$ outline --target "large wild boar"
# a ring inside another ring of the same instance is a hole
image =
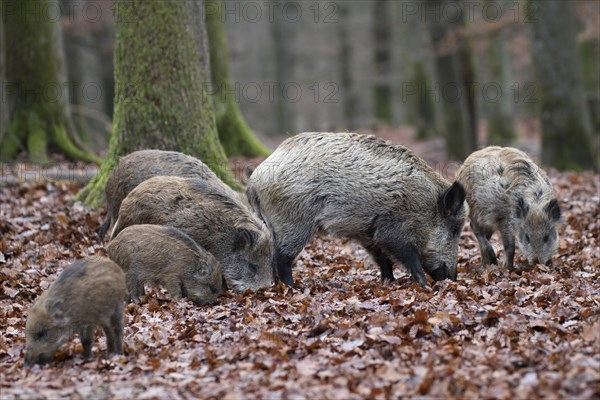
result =
[[[450,184],[407,148],[387,142],[379,138],[352,133],[303,133],[286,140],[252,174],[247,191],[249,202],[273,230],[276,249],[276,263],[279,276],[284,283],[293,285],[291,263],[316,231],[357,239],[368,250],[380,267],[382,280],[394,280],[392,268],[395,260],[402,262],[417,282],[423,287],[427,286],[424,270],[435,280],[456,279],[458,240],[466,217],[465,194],[460,183]]]
[[[61,345],[70,339],[75,332],[79,332],[83,349],[83,356],[90,357],[96,326],[102,327],[105,333],[109,353],[120,353],[122,348],[124,300],[127,292],[124,274],[119,266],[109,259],[102,257],[88,257],[76,261],[65,269],[54,283],[41,295],[30,309],[26,323],[26,364],[47,361]]]
[[[154,176],[175,176],[198,179],[216,182],[222,182],[206,165],[196,158],[178,152],[155,150],[143,150],[134,152],[120,158],[119,162],[109,177],[105,189],[107,204],[107,218],[99,230],[99,235],[102,239],[112,224],[118,218],[121,202],[134,188],[142,182]]]
[[[561,211],[552,187],[545,173],[523,152],[513,148],[489,147],[473,153],[467,158],[459,171],[457,179],[464,185],[470,210],[469,213],[472,229],[479,243],[483,264],[497,264],[496,255],[489,241],[492,234],[497,230],[501,233],[505,254],[504,266],[512,270],[515,254],[515,232],[518,239],[521,250],[530,263],[551,263],[552,256],[556,253],[558,244],[557,224],[561,217]]]
[[[108,256],[124,269],[125,273],[127,286],[131,297],[135,302],[139,302],[139,297],[144,294],[144,283],[163,285],[174,299],[186,297],[198,305],[216,304],[217,297],[222,291],[222,278],[220,265],[213,255],[201,247],[185,233],[173,227],[141,224],[125,228],[107,247]]]
[[[120,231],[129,226],[139,224],[169,225],[178,228],[187,234],[201,246],[213,254],[221,264],[223,276],[227,285],[236,291],[253,290],[268,287],[272,284],[273,276],[272,263],[274,247],[271,234],[266,226],[233,191],[220,184],[196,179],[158,176],[148,179],[136,187],[123,201],[111,238],[117,237]]]

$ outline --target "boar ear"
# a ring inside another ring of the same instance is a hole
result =
[[[248,248],[254,245],[257,240],[257,232],[243,228],[237,230],[236,237],[234,241],[233,250],[237,251]]]
[[[517,200],[516,208],[515,213],[516,211],[516,217],[522,219],[526,217],[529,211],[529,206],[522,197],[518,197]]]
[[[561,219],[561,212],[559,204],[557,200],[558,199],[552,199],[545,207],[544,209],[548,215],[550,219],[556,222]]]
[[[63,303],[64,305],[63,299],[54,299],[49,302],[48,309],[48,311],[53,320],[58,321],[56,322],[63,320],[65,317],[63,309]]]
[[[461,183],[455,181],[452,185],[441,197],[441,207],[443,215],[447,217],[457,214],[463,205],[465,200],[466,196],[465,190]]]

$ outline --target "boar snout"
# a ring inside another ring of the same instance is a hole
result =
[[[443,265],[429,273],[432,278],[436,281],[441,281],[447,278],[447,271],[445,267],[445,265]]]

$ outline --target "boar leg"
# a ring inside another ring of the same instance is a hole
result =
[[[302,250],[306,244],[314,234],[315,229],[305,224],[298,223],[294,225],[287,225],[283,226],[275,233],[275,237],[280,240],[276,244],[276,261],[278,278],[287,285],[291,287],[294,287],[292,272],[292,262]]]
[[[399,245],[398,243],[390,245],[384,247],[386,253],[390,254],[404,265],[409,271],[412,277],[422,288],[427,289],[427,280],[422,266],[420,261],[420,257],[416,249],[411,245]]]
[[[114,353],[122,353],[123,333],[123,307],[121,304],[111,316],[110,322],[112,326],[112,329],[114,333]],[[107,341],[108,344],[108,338]]]
[[[501,233],[505,254],[505,259],[504,266],[509,270],[513,270],[514,266],[515,244],[515,237],[512,231],[509,227],[504,227],[501,229]]]
[[[114,330],[111,323],[102,326],[104,332],[105,332],[107,347],[107,352],[110,353],[114,353],[115,351],[115,335]]]
[[[165,284],[165,288],[166,288],[170,296],[173,300],[181,300],[184,295],[183,283],[178,280],[169,284]]]
[[[285,284],[288,286],[293,287],[294,285],[292,273],[292,263],[295,257],[296,256],[287,256],[277,251],[276,257],[278,278]]]
[[[394,282],[393,267],[394,262],[390,258],[381,248],[373,244],[363,244],[374,260],[378,265],[380,269],[381,275],[381,280],[384,282]]]
[[[497,258],[493,248],[489,241],[490,238],[493,232],[488,230],[484,229],[472,221],[471,224],[472,229],[479,243],[482,260],[482,264],[485,265],[497,264]]]
[[[141,303],[140,302],[140,296],[145,295],[143,282],[139,281],[133,272],[129,271],[126,276],[126,284],[132,300],[137,304]]]
[[[95,328],[93,325],[89,325],[81,327],[80,332],[80,339],[82,344],[83,350],[83,358],[87,358],[91,357],[92,353],[92,344]]]

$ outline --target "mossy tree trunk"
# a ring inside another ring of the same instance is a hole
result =
[[[532,34],[532,52],[538,89],[542,136],[542,160],[545,164],[562,169],[590,169],[598,167],[597,145],[592,139],[591,125],[582,82],[582,74],[576,40],[576,24],[573,1],[551,1],[529,0],[528,10],[537,22],[531,24]]]
[[[229,61],[230,57],[223,16],[223,4],[221,0],[205,0],[206,24],[210,54],[210,70],[214,93],[215,112],[218,134],[222,145],[227,155],[232,156],[242,155],[247,156],[266,156],[271,152],[255,137],[242,114],[237,101],[236,89],[232,83]]]
[[[168,0],[155,1],[141,0],[117,0],[115,6],[117,39],[115,45],[115,113],[108,153],[99,173],[79,194],[79,199],[91,206],[99,206],[104,200],[104,189],[108,176],[118,161],[118,156],[142,149],[156,149],[180,151],[199,158],[227,183],[236,188],[240,188],[230,173],[229,164],[218,138],[212,100],[205,85],[207,73],[204,61],[209,59],[203,44],[206,34],[203,14],[203,2],[199,0],[190,1]]]
[[[443,129],[446,142],[446,151],[449,158],[457,160],[464,160],[476,147],[474,134],[476,127],[472,125],[476,122],[474,97],[469,87],[474,81],[474,72],[471,57],[471,51],[467,47],[469,43],[448,43],[447,38],[458,28],[464,26],[465,12],[460,15],[445,15],[440,18],[428,18],[431,39],[434,52],[436,71],[442,106]],[[439,11],[443,9],[450,13],[456,13],[456,7],[443,8],[447,0],[427,0],[427,6]]]
[[[7,90],[11,106],[9,118],[10,124],[0,144],[0,160],[12,160],[22,148],[27,150],[30,160],[34,162],[48,162],[48,148],[64,152],[69,157],[91,162],[99,162],[100,158],[88,151],[83,149],[74,129],[70,114],[69,101],[70,88],[67,83],[60,19],[49,14],[47,10],[58,9],[58,2],[51,0],[4,0],[2,15],[4,30],[4,48],[10,49],[10,56],[5,58]]]

